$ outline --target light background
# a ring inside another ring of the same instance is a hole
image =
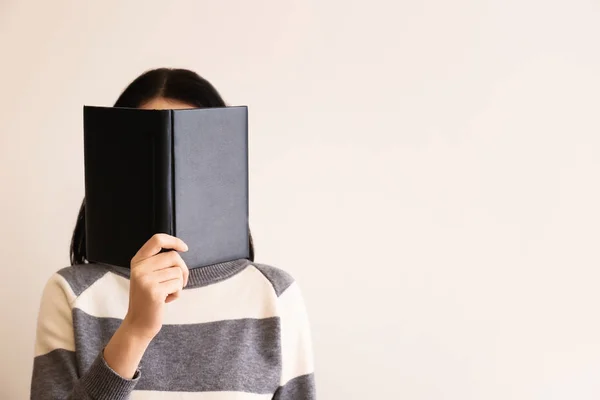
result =
[[[83,193],[82,104],[111,105],[125,86],[145,69],[162,66],[190,67],[214,83],[231,105],[248,104],[251,128],[251,221],[259,260],[290,271],[302,285],[311,319],[320,399],[528,399],[600,399],[600,321],[599,317],[600,163],[600,4],[596,1],[489,0],[359,1],[350,0],[254,1],[0,1],[0,127],[2,307],[0,313],[0,399],[28,398],[36,315],[42,288],[51,273],[67,264],[69,239]]]

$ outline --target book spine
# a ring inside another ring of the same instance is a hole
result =
[[[169,111],[169,115],[170,149],[170,166],[169,183],[170,187],[169,190],[171,202],[170,205],[170,212],[169,219],[171,226],[171,233],[174,237],[178,235],[177,231],[176,216],[175,210],[177,202],[176,203],[175,186],[175,141],[175,122],[174,124],[175,112],[173,111]]]
[[[153,161],[154,184],[153,188],[154,196],[154,227],[155,233],[166,233],[173,236],[175,233],[173,221],[173,206],[174,202],[173,195],[173,154],[172,110],[161,111],[160,128],[154,138],[153,145]]]

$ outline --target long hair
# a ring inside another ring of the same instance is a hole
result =
[[[222,107],[227,106],[221,96],[211,83],[192,71],[184,69],[159,68],[148,71],[139,76],[124,90],[115,103],[115,107],[137,108],[149,101],[158,97],[179,101],[200,108]],[[85,198],[80,208],[70,245],[70,259],[71,265],[75,265],[88,263],[86,252],[85,214]],[[254,261],[254,247],[252,237],[249,230],[249,260]]]

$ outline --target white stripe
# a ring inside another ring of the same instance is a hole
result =
[[[314,372],[312,345],[309,322],[305,307],[303,298],[298,284],[294,282],[281,295],[279,299],[279,311],[281,319],[282,374],[281,379],[281,386],[285,385],[291,379]]]
[[[181,297],[175,301],[166,305],[163,323],[176,325],[200,323],[246,318],[266,318],[276,316],[276,297],[270,284],[255,267],[250,266],[227,280],[203,287],[184,290]],[[101,318],[114,318],[123,319],[127,312],[129,291],[129,280],[117,274],[109,273],[100,278],[78,297],[74,306],[90,315]]]
[[[264,395],[241,392],[229,392],[225,391],[221,392],[177,392],[155,391],[150,391],[134,390],[130,396],[130,400],[271,400],[273,395],[269,394]]]
[[[60,274],[54,274],[48,281],[43,292],[37,322],[36,338],[34,350],[34,355],[38,356],[46,354],[56,349],[62,349],[75,351],[75,347],[71,303],[75,300],[76,296],[66,280]]]

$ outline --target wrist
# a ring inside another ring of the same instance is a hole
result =
[[[153,339],[155,335],[150,335],[136,327],[135,323],[133,323],[129,316],[127,315],[117,330],[122,335],[127,337],[129,341],[133,342],[139,345],[147,347]]]
[[[123,321],[121,325],[117,330],[105,348],[103,354],[104,359],[110,368],[123,378],[128,379],[132,379],[146,350],[152,339],[145,337],[139,335],[128,322]]]

